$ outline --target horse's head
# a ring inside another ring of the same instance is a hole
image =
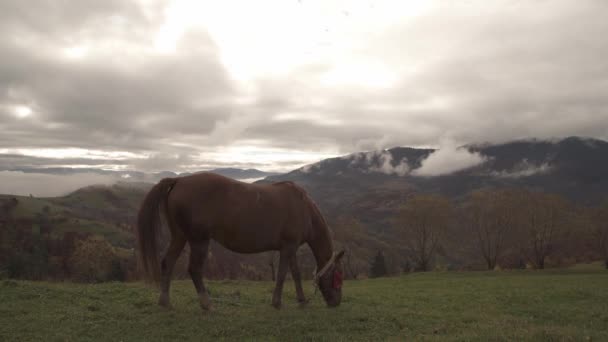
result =
[[[340,261],[344,254],[344,251],[339,251],[329,262],[316,276],[317,285],[329,307],[335,307],[340,305],[342,296],[343,268]]]

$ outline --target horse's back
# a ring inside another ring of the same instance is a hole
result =
[[[214,239],[226,247],[235,251],[244,253],[278,249],[286,242],[303,243],[310,229],[310,212],[306,203],[307,197],[303,190],[292,183],[264,184],[248,184],[211,173],[200,173],[179,178],[169,197],[169,215],[175,216],[175,223],[192,239]]]

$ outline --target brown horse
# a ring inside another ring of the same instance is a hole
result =
[[[211,173],[200,173],[184,177],[163,179],[150,190],[143,201],[138,216],[137,231],[141,264],[146,274],[161,285],[160,305],[170,307],[169,292],[172,270],[187,241],[190,246],[190,257],[188,270],[198,294],[201,307],[206,310],[211,309],[211,303],[203,281],[203,268],[210,240],[215,240],[230,250],[241,253],[255,253],[275,250],[280,252],[280,259],[272,303],[273,307],[280,308],[283,285],[289,266],[295,284],[298,302],[305,305],[306,301],[301,283],[301,278],[295,251],[306,242],[313,252],[319,272],[315,274],[313,282],[318,286],[328,306],[338,306],[341,301],[341,286],[342,268],[340,260],[345,252],[335,254],[328,226],[318,208],[303,189],[291,182],[283,182],[262,185],[244,183]],[[159,265],[159,253],[157,239],[161,224],[160,213],[165,215],[171,234],[171,242],[165,255]]]

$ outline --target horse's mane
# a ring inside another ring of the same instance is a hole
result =
[[[298,192],[309,207],[311,211],[314,215],[313,214],[313,219],[318,219],[320,224],[327,229],[331,236],[331,231],[327,223],[318,206],[314,200],[310,196],[307,191],[300,186],[295,183],[296,182],[286,180],[288,181],[281,181],[270,184],[276,186],[287,186],[292,188]]]
[[[322,229],[324,228],[328,236],[330,243],[332,234],[331,229],[328,224],[315,201],[311,198],[307,191],[292,181],[282,181],[276,182],[271,184],[279,186],[281,185],[288,186],[297,191],[308,206],[311,212],[311,216],[313,223],[316,223]]]
[[[270,184],[273,186],[287,186],[292,188],[298,192],[302,197],[304,199],[306,199],[311,200],[305,190],[292,181],[279,181],[281,182],[277,182]]]

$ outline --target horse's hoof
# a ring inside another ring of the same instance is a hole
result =
[[[206,311],[212,311],[213,309],[211,301],[207,293],[204,293],[199,296],[199,303],[202,309]]]
[[[209,302],[200,302],[200,307],[205,311],[213,311],[213,305]]]
[[[162,296],[159,298],[158,305],[167,309],[171,309],[173,308],[170,302],[168,297],[166,296]]]
[[[163,308],[168,310],[172,310],[173,308],[172,304],[168,303],[163,303],[159,302],[158,305]]]

